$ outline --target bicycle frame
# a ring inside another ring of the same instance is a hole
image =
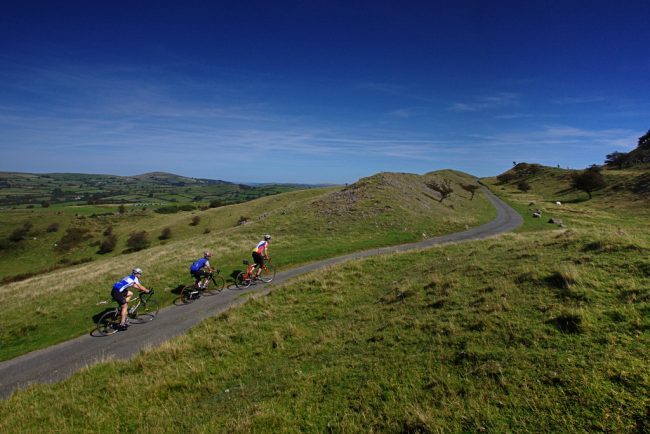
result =
[[[247,260],[243,263],[247,264],[247,268],[246,272],[244,276],[245,279],[251,279],[255,277],[254,273],[253,273],[257,268],[258,264],[254,263],[250,264]],[[263,270],[268,270],[267,266],[266,268],[266,263],[271,261],[270,260],[269,258],[262,267]]]
[[[154,295],[152,290],[148,293],[141,293],[134,299],[127,303],[128,306],[127,311],[127,316],[132,317],[138,310],[142,306],[146,307],[148,300]],[[121,312],[121,308],[119,305],[116,310],[119,315]],[[135,304],[128,305],[133,302]]]

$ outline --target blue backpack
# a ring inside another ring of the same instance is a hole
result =
[[[206,258],[202,258],[192,263],[192,265],[190,267],[190,272],[193,273],[198,272],[204,266],[207,261],[207,259]]]

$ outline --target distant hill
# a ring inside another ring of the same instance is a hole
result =
[[[218,201],[222,204],[237,203],[272,194],[300,189],[310,188],[310,186],[293,184],[268,184],[254,186],[218,180],[186,177],[164,172],[154,172],[131,176],[121,176],[101,174],[57,173],[34,174],[30,173],[0,172],[0,205],[6,206],[65,203],[74,204],[144,203],[154,205],[162,205],[174,203]]]
[[[150,172],[144,174],[132,176],[127,178],[138,180],[144,182],[149,182],[159,184],[180,184],[178,183],[187,184],[223,184],[234,185],[233,183],[219,180],[196,178],[187,177],[165,172]]]

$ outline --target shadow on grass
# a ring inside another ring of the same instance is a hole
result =
[[[582,319],[579,315],[566,313],[568,314],[562,314],[552,319],[547,321],[547,323],[556,327],[560,332],[570,334],[577,334],[582,333],[583,329],[582,323]]]

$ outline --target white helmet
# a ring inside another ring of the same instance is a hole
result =
[[[268,234],[265,234],[264,236],[264,240],[270,240],[271,238],[272,237]]]
[[[136,267],[132,270],[132,274],[142,274],[142,269]]]
[[[204,257],[207,258],[212,256],[212,252],[210,251],[205,251],[204,253]]]

